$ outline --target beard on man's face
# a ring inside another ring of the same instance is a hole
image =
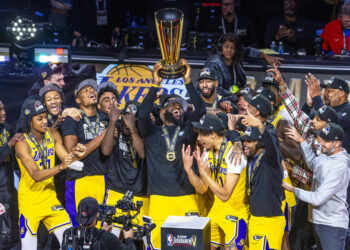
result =
[[[201,89],[201,93],[203,97],[208,98],[209,98],[213,95],[215,91],[215,87],[211,88],[204,88],[210,91],[206,92],[203,92],[204,87],[203,89]]]
[[[184,114],[180,114],[182,115],[178,118],[175,118],[173,114],[167,110],[166,110],[164,115],[164,119],[171,123],[173,123],[178,126],[182,126],[184,123]]]

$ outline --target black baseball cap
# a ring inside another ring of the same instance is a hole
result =
[[[339,89],[345,91],[348,95],[350,91],[348,83],[344,80],[336,77],[332,77],[328,82],[329,83],[320,83],[321,87],[325,88],[327,87],[335,89]]]
[[[327,105],[325,105],[323,106],[317,110],[312,110],[312,114],[313,113],[317,116],[322,120],[327,122],[338,123],[339,117],[338,113],[331,107]]]
[[[35,100],[28,102],[25,106],[24,111],[24,115],[28,117],[30,117],[46,112],[46,108],[43,105],[39,100]]]
[[[123,110],[123,114],[125,114],[129,113],[129,106],[135,115],[136,113],[137,115],[138,110],[141,105],[142,104],[136,101],[132,100],[130,101],[128,101],[125,105],[125,106]]]
[[[76,219],[77,223],[81,224],[86,225],[92,224],[95,219],[98,212],[98,205],[97,200],[91,197],[85,197],[87,198],[82,199],[79,204],[78,207],[78,213],[76,217]]]
[[[323,139],[329,141],[337,140],[342,141],[344,136],[344,131],[342,127],[337,124],[333,123],[329,122],[331,123],[327,123],[327,125],[320,130],[315,131],[315,134],[319,136]]]
[[[206,131],[220,132],[224,130],[225,129],[224,125],[222,121],[219,117],[213,115],[207,114],[202,117],[199,122],[192,122],[192,124],[195,128]]]
[[[243,135],[240,136],[240,139],[243,141],[258,141],[262,138],[260,133],[258,127],[247,127]]]
[[[207,79],[214,80],[214,81],[218,80],[217,73],[216,71],[207,67],[206,67],[202,69],[201,70],[198,81],[202,79]]]
[[[52,83],[48,84],[43,87],[39,90],[39,94],[40,98],[43,98],[46,93],[52,91],[57,91],[61,96],[62,97],[63,97],[63,93],[61,89],[55,84]]]
[[[80,90],[87,86],[89,86],[93,88],[97,91],[97,84],[96,80],[92,79],[86,79],[82,81],[81,81],[76,89],[75,91],[74,89],[74,95],[77,97]]]
[[[39,74],[40,78],[42,81],[44,80],[51,75],[56,73],[60,73],[63,72],[63,64],[58,64],[52,63],[48,62],[50,63],[46,63],[39,67]]]
[[[242,96],[246,99],[251,99],[256,93],[255,91],[248,87],[245,88],[240,90],[239,91],[236,95],[238,96],[236,97],[240,97]]]
[[[272,111],[272,106],[269,99],[268,99],[264,96],[260,94],[257,95],[250,99],[249,98],[247,99],[246,97],[247,102],[254,107],[259,111],[261,116],[266,117],[270,115]]]
[[[256,92],[258,94],[260,94],[264,96],[275,104],[276,102],[276,97],[274,93],[268,88],[264,87],[260,87]]]
[[[174,103],[179,103],[185,113],[188,108],[188,104],[186,100],[179,96],[180,97],[173,97],[175,98],[171,97],[169,98],[162,104],[162,108],[166,108],[169,104]]]

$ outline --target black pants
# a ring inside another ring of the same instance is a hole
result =
[[[0,203],[4,205],[6,212],[0,216],[0,249],[9,249],[15,244],[19,243],[20,239],[19,238],[19,231],[18,220],[19,216],[18,207],[17,191],[14,189],[10,190],[0,191]]]

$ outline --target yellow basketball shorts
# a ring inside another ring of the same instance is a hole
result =
[[[132,223],[137,224],[143,224],[142,221],[142,217],[143,215],[148,216],[149,214],[149,197],[147,196],[134,196],[133,200],[136,204],[136,201],[142,201],[143,203],[142,207],[141,207],[139,215],[134,219],[133,219]],[[120,200],[123,198],[124,194],[114,191],[110,189],[107,189],[106,192],[105,201],[104,199],[104,204],[110,206],[114,206],[117,204],[118,200]],[[128,213],[123,212],[119,209],[117,209],[118,214],[115,215],[118,216],[123,214],[125,215]],[[114,227],[121,229],[122,229],[123,226],[119,224],[113,224],[113,228]],[[132,215],[137,212],[135,211],[131,211],[131,215]]]
[[[66,180],[66,188],[65,192],[66,204],[66,209],[72,221],[72,225],[76,227],[80,225],[76,222],[77,211],[79,203],[81,200],[87,197],[91,197],[96,199],[98,203],[102,205],[104,201],[105,193],[105,176],[101,175],[95,175],[93,176],[87,176],[71,181]]]
[[[161,249],[161,227],[164,222],[168,216],[185,216],[187,212],[192,212],[199,213],[198,206],[196,196],[194,193],[193,195],[179,196],[170,197],[170,196],[150,195],[149,215],[153,221],[156,225],[156,227],[151,233],[151,249]]]
[[[212,208],[208,216],[211,220],[211,244],[216,247],[221,246],[229,247],[230,246],[235,246],[237,249],[242,250],[245,244],[247,235],[247,221],[238,214],[226,209],[222,209],[220,210],[216,208]]]
[[[282,245],[282,240],[284,232],[285,224],[285,220],[284,216],[268,217],[258,217],[251,215],[249,219],[248,228],[248,234],[249,250],[262,250],[273,249],[280,250]]]
[[[29,213],[24,212],[26,211],[20,211],[19,221],[20,233],[21,238],[24,238],[26,235],[26,233],[30,233],[32,237],[37,235],[37,229],[41,220],[50,233],[63,226],[71,225],[71,221],[68,214],[61,205],[58,211],[53,206],[53,211],[49,213],[42,213],[38,212],[37,214]]]
[[[281,208],[284,214],[286,223],[285,230],[285,232],[289,232],[291,230],[292,218],[292,206],[293,208],[296,204],[296,200],[294,195],[295,194],[286,190],[285,189],[285,194],[286,198],[285,199],[282,203],[282,207]],[[287,178],[282,181],[284,181],[292,185],[291,181],[289,177],[287,177]]]

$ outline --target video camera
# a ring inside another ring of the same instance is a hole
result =
[[[122,224],[125,231],[127,231],[133,228],[136,228],[136,232],[134,232],[134,240],[142,240],[143,237],[146,237],[147,243],[149,246],[150,242],[150,233],[156,226],[152,221],[151,217],[143,216],[144,225],[140,225],[132,223],[132,220],[138,216],[140,212],[140,209],[143,205],[142,201],[133,202],[133,191],[127,191],[122,199],[118,200],[116,206],[100,205],[99,208],[99,217],[97,219],[110,225],[114,223]],[[64,250],[96,249],[100,249],[100,245],[99,238],[102,231],[97,235],[92,234],[92,228],[79,227],[77,228],[72,228],[65,232],[63,237],[62,248]],[[128,214],[126,215],[124,214],[116,217],[117,209],[123,210],[121,211]],[[130,215],[130,211],[136,211],[135,215]]]
[[[134,234],[134,240],[140,240],[146,236],[147,244],[150,244],[150,232],[157,226],[153,223],[151,217],[143,216],[144,225],[133,224],[132,220],[138,216],[141,208],[143,204],[142,201],[136,201],[136,203],[133,202],[133,194],[131,191],[127,191],[122,199],[117,201],[117,203],[115,206],[101,205],[99,207],[99,214],[98,220],[102,221],[110,225],[113,223],[115,223],[123,225],[123,230],[127,231],[133,228],[136,228],[136,232]],[[123,214],[123,215],[116,216],[118,215],[117,209],[123,210],[121,211],[128,214],[127,215]],[[131,215],[130,211],[136,211],[136,214]]]

